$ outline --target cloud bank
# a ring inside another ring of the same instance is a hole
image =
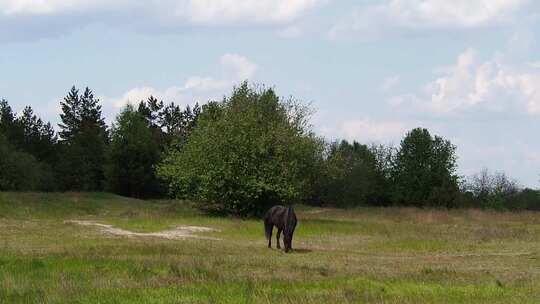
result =
[[[535,115],[540,115],[540,65],[532,63],[517,64],[505,62],[503,55],[495,55],[492,59],[485,61],[479,60],[476,49],[468,49],[459,55],[456,63],[449,67],[440,68],[441,75],[432,81],[426,84],[417,92],[397,96],[391,99],[391,103],[395,106],[403,106],[424,112],[443,115],[464,113],[468,112],[507,113]]]
[[[137,87],[129,90],[120,96],[116,97],[102,97],[103,103],[106,110],[111,113],[117,113],[118,109],[129,103],[137,103],[142,100],[146,100],[148,97],[153,96],[165,102],[174,102],[183,106],[197,102],[201,103],[205,103],[210,100],[216,100],[221,98],[231,90],[233,86],[238,84],[243,81],[250,79],[254,76],[258,68],[256,64],[247,59],[247,58],[237,54],[225,54],[219,59],[222,75],[218,77],[209,77],[193,76],[188,78],[183,85],[160,89],[149,86]]]
[[[408,130],[417,126],[409,122],[394,120],[377,120],[369,118],[362,118],[360,119],[347,119],[332,126],[323,126],[320,130],[325,137],[333,139],[345,139],[349,141],[359,141],[363,143],[384,143],[388,142],[393,143],[398,143]]]
[[[528,0],[455,0],[451,1],[443,0],[385,0],[378,4],[360,6],[353,10],[349,16],[337,22],[329,32],[329,37],[333,39],[351,37],[359,37],[363,39],[371,39],[378,38],[387,34],[400,34],[412,32],[422,32],[434,30],[469,30],[496,26],[514,22],[518,16],[526,14],[526,9],[530,7],[532,2]]]
[[[142,1],[120,0],[111,1],[99,0],[0,0],[0,40],[8,41],[13,40],[27,40],[48,37],[63,34],[91,24],[102,24],[131,27],[142,31],[149,30],[181,30],[196,26],[210,27],[221,26],[286,26],[301,16],[307,11],[315,6],[319,0],[156,0]]]

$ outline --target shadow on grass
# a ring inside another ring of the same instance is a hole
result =
[[[276,251],[283,254],[307,254],[313,252],[312,250],[304,248],[295,248],[291,250],[291,251],[287,253],[282,249],[273,248],[270,250]]]
[[[296,254],[305,254],[313,252],[313,250],[305,248],[295,248],[289,253]]]

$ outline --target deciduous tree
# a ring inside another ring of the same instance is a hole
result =
[[[456,198],[458,191],[458,177],[456,173],[457,164],[456,147],[449,141],[438,136],[432,137],[427,129],[417,128],[409,132],[401,143],[395,162],[393,176],[394,189],[393,193],[395,202],[402,205],[425,206],[452,207]]]
[[[196,127],[187,142],[182,149],[171,151],[159,169],[160,176],[167,180],[171,191],[178,197],[186,197],[194,199],[202,208],[214,211],[244,215],[258,214],[270,205],[280,203],[289,203],[301,200],[309,188],[312,164],[317,152],[317,142],[311,132],[306,126],[307,114],[306,108],[294,103],[281,100],[272,89],[253,89],[245,83],[233,91],[232,95],[219,103],[213,103],[203,110]]]

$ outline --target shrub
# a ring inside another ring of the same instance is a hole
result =
[[[466,184],[464,190],[472,193],[473,197],[477,201],[476,205],[483,208],[500,210],[505,209],[513,209],[515,208],[510,206],[513,204],[518,205],[520,200],[518,197],[521,191],[517,182],[507,177],[505,173],[501,172],[496,172],[492,175],[486,168],[478,174],[473,175]],[[510,201],[515,200],[514,203]]]
[[[540,191],[527,188],[512,195],[508,197],[504,204],[505,208],[512,210],[529,210],[540,211]]]
[[[52,190],[54,186],[54,177],[50,166],[44,164],[37,161],[35,157],[27,153],[16,150],[9,144],[4,136],[0,135],[0,160],[0,191],[21,191]]]

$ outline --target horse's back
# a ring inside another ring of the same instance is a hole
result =
[[[286,213],[287,209],[287,207],[279,205],[275,205],[277,206],[274,206],[267,211],[266,217],[273,217],[283,215]]]
[[[282,229],[286,227],[287,221],[289,221],[291,215],[295,226],[297,220],[294,211],[291,207],[287,207],[278,205],[269,209],[265,217],[265,222],[271,223]]]

